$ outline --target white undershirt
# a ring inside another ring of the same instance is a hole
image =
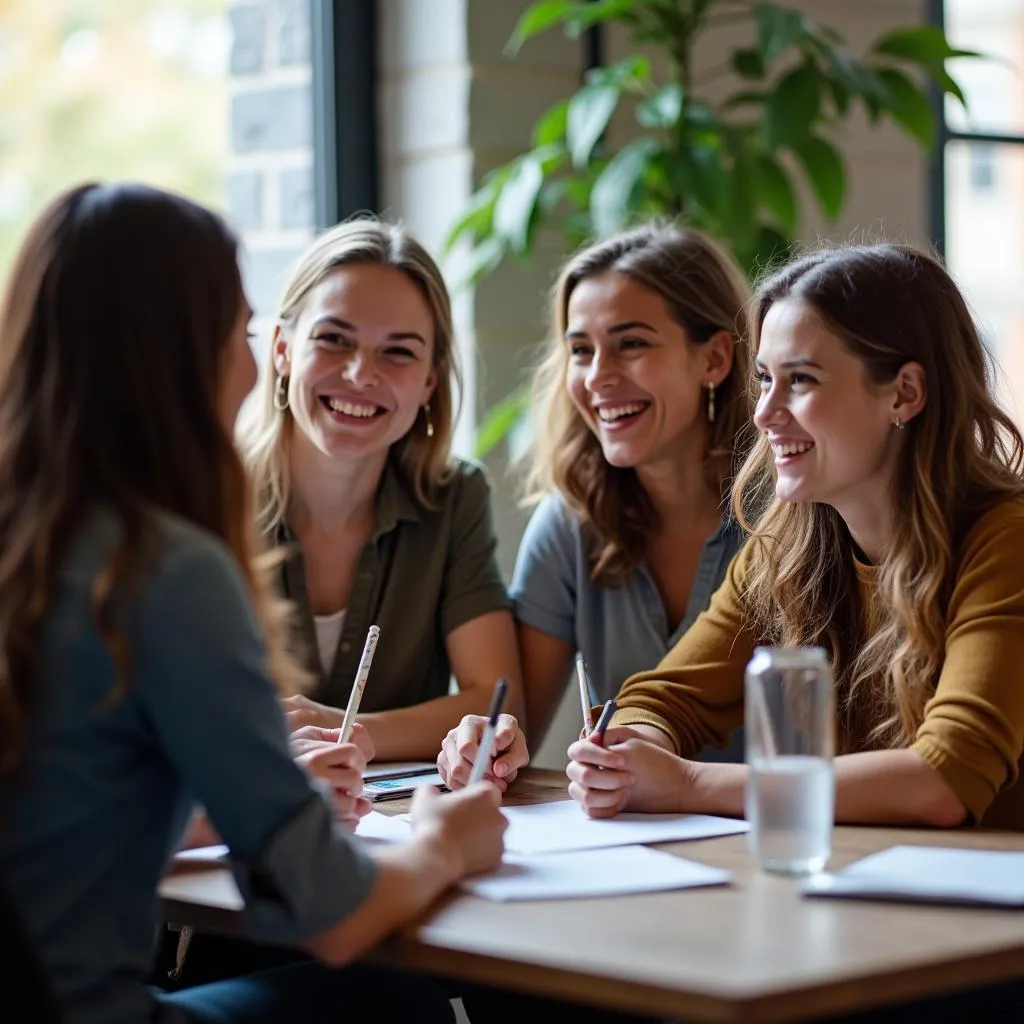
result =
[[[335,659],[347,609],[343,609],[333,614],[325,616],[314,616],[314,623],[320,660],[324,674],[329,675],[333,667]]]

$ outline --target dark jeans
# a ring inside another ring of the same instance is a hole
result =
[[[406,1021],[421,1024],[452,1024],[455,1018],[449,1000],[441,988],[426,978],[362,964],[332,970],[316,962],[306,961],[169,993],[159,993],[160,1000],[185,1012],[197,1024],[279,1024],[284,1021],[305,1024],[337,1024],[338,1020],[367,1021]]]

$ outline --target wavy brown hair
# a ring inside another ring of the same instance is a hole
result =
[[[752,320],[755,349],[766,314],[775,302],[793,298],[805,302],[862,364],[868,382],[879,385],[893,381],[901,367],[912,360],[924,368],[927,395],[924,409],[906,425],[891,484],[893,537],[877,568],[877,630],[869,635],[859,601],[853,541],[838,511],[823,503],[777,501],[773,455],[766,437],[759,439],[736,479],[733,504],[737,517],[752,532],[753,554],[746,595],[756,633],[775,643],[819,644],[831,653],[843,714],[869,725],[871,742],[878,747],[907,746],[914,738],[944,661],[946,611],[955,580],[957,551],[963,538],[980,515],[1005,499],[1024,493],[1021,477],[1023,449],[1021,435],[993,396],[992,366],[963,296],[937,259],[906,246],[882,244],[815,251],[784,267],[757,289]]]
[[[118,670],[112,700],[131,683],[132,656],[123,625],[132,596],[160,555],[158,517],[171,512],[218,536],[237,557],[267,633],[269,668],[281,682],[299,680],[281,645],[283,610],[268,597],[267,573],[254,565],[250,498],[244,469],[220,414],[220,388],[226,348],[244,300],[233,235],[217,216],[186,199],[143,186],[87,184],[61,195],[32,225],[10,273],[0,315],[0,621],[0,776],[14,773],[22,763],[29,720],[40,694],[41,630],[56,594],[61,563],[77,530],[93,509],[109,509],[121,526],[119,546],[92,586],[92,610]]]
[[[431,507],[436,490],[452,475],[451,445],[461,381],[449,294],[439,267],[419,242],[402,226],[362,215],[343,222],[318,237],[298,260],[285,286],[276,318],[286,336],[294,331],[309,293],[332,273],[347,266],[372,265],[390,267],[403,273],[421,292],[429,305],[434,321],[433,369],[438,379],[429,402],[432,432],[428,434],[426,417],[418,417],[410,431],[392,446],[391,456],[423,506]],[[259,384],[243,408],[237,432],[257,497],[257,523],[264,532],[271,532],[286,516],[291,491],[287,449],[294,423],[290,409],[278,410],[273,402],[276,380],[273,345],[269,346]]]
[[[613,467],[605,459],[599,441],[573,404],[565,385],[569,357],[565,343],[568,305],[574,290],[581,280],[613,269],[659,294],[691,344],[700,346],[721,330],[728,330],[735,340],[731,372],[715,389],[716,422],[707,425],[705,463],[709,485],[726,494],[750,422],[749,369],[745,314],[749,293],[746,280],[734,260],[718,243],[699,231],[671,223],[648,223],[582,249],[563,269],[553,291],[552,327],[547,352],[536,372],[533,385],[535,428],[532,463],[527,476],[528,503],[536,500],[555,489],[580,518],[592,541],[591,577],[601,585],[614,586],[632,574],[645,557],[648,537],[658,524],[656,512],[634,469]]]

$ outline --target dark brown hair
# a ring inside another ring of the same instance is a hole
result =
[[[244,299],[236,257],[237,241],[218,216],[184,198],[136,184],[87,185],[68,190],[43,212],[30,229],[10,274],[0,316],[0,775],[15,770],[23,754],[26,724],[39,690],[41,627],[54,596],[61,560],[74,533],[91,510],[101,506],[114,512],[122,531],[118,549],[93,586],[93,606],[100,629],[117,665],[119,690],[130,681],[130,656],[121,627],[121,602],[142,579],[155,556],[154,517],[159,510],[179,515],[221,538],[239,560],[272,640],[279,620],[252,559],[251,508],[244,469],[219,414],[224,352]]]

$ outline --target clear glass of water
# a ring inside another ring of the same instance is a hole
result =
[[[749,769],[746,797],[746,815],[751,827],[747,841],[762,870],[792,875],[810,874],[823,869],[830,855],[835,802],[834,755],[835,701],[833,675],[825,650],[815,647],[757,647],[745,674],[745,717],[746,759]]]

